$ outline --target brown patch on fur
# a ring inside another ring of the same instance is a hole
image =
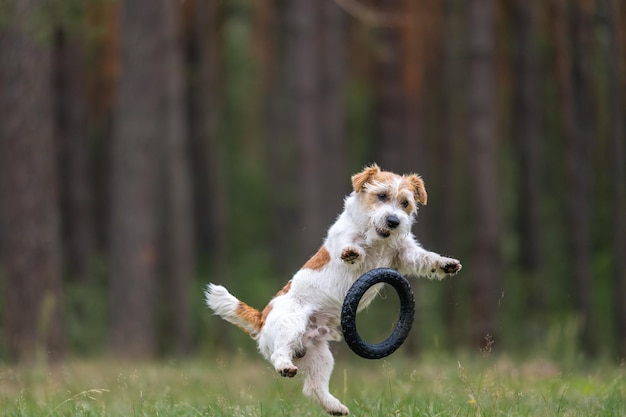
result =
[[[269,302],[260,314],[260,322],[259,329],[263,327],[268,316],[272,309],[271,301]],[[287,283],[275,296],[272,300],[277,297],[284,295],[288,293],[291,287],[292,282],[291,280],[287,282]]]
[[[285,294],[288,293],[291,287],[292,281],[288,281],[286,285],[277,293],[275,297],[277,297]]]
[[[303,269],[307,269],[318,270],[322,269],[324,266],[330,262],[330,255],[327,249],[322,245],[317,252],[303,265]]]
[[[271,300],[263,310],[262,312],[240,301],[235,311],[235,314],[244,321],[248,322],[253,326],[255,330],[251,332],[244,327],[238,326],[247,333],[255,337],[264,325],[268,315],[272,309]],[[285,294],[290,290],[291,284],[291,279],[276,295],[272,300],[277,297]]]
[[[371,166],[367,167],[362,171],[352,176],[351,178],[354,191],[359,192],[362,190],[366,183],[370,181],[374,175],[379,174],[381,171],[377,164],[373,163]]]
[[[235,314],[243,320],[249,323],[254,327],[257,333],[262,327],[264,321],[262,318],[262,313],[256,309],[240,301],[235,312]],[[241,327],[246,333],[250,333],[246,328]]]
[[[394,180],[400,176],[396,174],[388,171],[382,171],[377,164],[372,164],[371,166],[367,167],[362,171],[352,176],[352,184],[355,192],[360,192],[365,188],[366,184],[375,182],[380,183],[387,183],[392,184]],[[424,183],[420,176],[416,174],[411,174],[402,176],[402,186],[406,186],[415,196],[415,201],[423,205],[427,205],[427,194]],[[371,196],[370,206],[376,203],[376,196]]]
[[[425,187],[424,182],[421,177],[415,174],[411,174],[403,177],[404,180],[415,195],[415,200],[419,202],[420,204],[425,205],[427,204],[427,193]]]

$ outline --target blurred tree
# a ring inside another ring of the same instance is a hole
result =
[[[224,141],[219,141],[223,115],[223,89],[222,62],[224,12],[222,3],[214,1],[199,1],[187,2],[189,67],[190,135],[195,185],[194,191],[198,241],[202,253],[208,253],[208,259],[211,265],[212,279],[226,285],[230,280],[230,250],[231,240],[229,230],[230,215],[229,208],[227,165],[225,161]],[[220,349],[230,349],[229,343],[230,325],[219,320],[214,331],[221,336],[213,339]]]
[[[439,178],[439,198],[438,205],[441,209],[439,233],[434,234],[438,237],[437,244],[441,246],[440,253],[448,253],[461,257],[461,246],[462,232],[459,207],[460,193],[458,182],[461,170],[459,161],[467,158],[460,157],[463,141],[463,122],[461,97],[456,92],[461,91],[464,80],[462,76],[463,60],[463,50],[460,33],[463,29],[463,8],[458,0],[446,0],[442,7],[444,29],[442,29],[442,65],[443,69],[442,80],[442,130],[435,159],[447,162],[436,164],[432,173]],[[459,311],[458,300],[461,290],[456,280],[445,280],[444,285],[444,292],[441,313],[446,332],[450,337],[451,346],[461,342],[462,315]],[[462,264],[467,261],[460,259]]]
[[[408,124],[407,103],[407,98],[405,94],[403,71],[404,66],[402,45],[403,33],[400,27],[393,26],[378,27],[378,36],[375,52],[374,87],[374,94],[376,141],[376,158],[383,168],[400,172],[415,169],[414,161],[408,161],[418,154],[416,147],[420,140],[414,138],[409,138],[407,128]],[[381,10],[386,15],[392,13],[401,13],[403,9],[403,0],[387,0],[379,2]],[[412,117],[418,117],[415,113]]]
[[[51,40],[36,36],[32,25],[36,14],[43,2],[31,0],[5,2],[3,6],[9,17],[0,28],[0,220],[4,286],[4,334],[8,356],[14,360],[33,360],[37,354],[47,354],[55,360],[63,354],[65,341],[64,335],[60,224],[56,151],[54,141],[53,94],[52,77],[53,73]]]
[[[83,140],[90,143],[92,157],[88,173],[91,177],[93,213],[95,219],[94,230],[97,240],[99,254],[104,256],[100,260],[109,260],[105,257],[110,215],[110,167],[112,152],[112,124],[117,98],[121,56],[120,50],[119,16],[120,2],[104,2],[96,0],[91,2],[86,2],[86,10],[83,24],[93,37],[86,36],[80,31],[71,32],[75,37],[84,36],[88,39],[74,40],[75,45],[86,48],[82,53],[86,75],[88,102],[87,109],[89,140]]]
[[[515,43],[517,47],[515,57],[516,61],[515,75],[518,81],[514,82],[513,125],[513,132],[515,136],[515,148],[520,171],[519,178],[519,194],[518,225],[520,236],[520,266],[524,275],[525,293],[523,302],[531,316],[535,317],[546,310],[546,293],[541,275],[544,249],[541,238],[540,208],[542,184],[541,179],[544,175],[540,158],[542,154],[541,114],[543,114],[540,84],[540,69],[539,65],[537,23],[540,4],[533,0],[516,0],[514,7],[514,12],[517,38]]]
[[[290,109],[291,117],[294,117],[294,125],[290,135],[295,140],[297,168],[294,174],[298,185],[297,197],[300,216],[298,231],[300,247],[298,257],[304,260],[308,255],[313,254],[321,242],[320,232],[326,228],[321,215],[320,205],[325,196],[320,179],[319,170],[321,169],[324,151],[321,144],[321,127],[320,123],[321,109],[321,99],[319,77],[322,67],[320,56],[319,34],[323,32],[320,23],[320,11],[316,0],[288,0],[286,4],[286,21],[290,35],[285,41],[285,50],[290,67],[285,80],[291,104]]]
[[[191,143],[196,187],[195,192],[199,242],[204,250],[209,250],[216,275],[228,282],[229,217],[228,196],[226,191],[228,184],[225,162],[224,145],[219,139],[220,128],[223,115],[223,80],[221,63],[223,38],[222,29],[224,16],[223,9],[219,2],[211,1],[196,1],[188,3],[188,29],[187,38],[189,54],[190,76],[189,82]]]
[[[294,63],[297,46],[293,45],[296,37],[291,36],[294,30],[294,17],[296,1],[284,1],[281,7],[275,7],[276,33],[289,34],[289,36],[276,36],[275,47],[266,49],[270,55],[269,61],[274,69],[267,74],[268,80],[266,103],[267,109],[267,159],[271,221],[271,230],[270,249],[275,270],[277,283],[284,283],[289,276],[303,264],[303,257],[310,254],[303,252],[301,243],[294,243],[294,239],[300,240],[300,220],[297,201],[296,172],[298,162],[296,156],[296,128],[294,112],[299,105],[293,101],[293,89],[295,73]]]
[[[280,233],[273,241],[275,257],[285,264],[285,270],[292,272],[304,262],[319,246],[329,225],[341,210],[341,199],[348,189],[346,176],[344,151],[342,143],[345,133],[344,91],[345,63],[345,25],[338,8],[333,2],[300,1],[288,0],[277,16],[280,26],[287,34],[279,45],[277,60],[281,77],[275,80],[275,93],[270,89],[271,104],[268,121],[270,132],[268,142],[271,195],[275,202],[273,228]],[[298,236],[298,245],[293,245],[293,236]]]
[[[118,100],[114,117],[111,170],[111,219],[109,232],[110,250],[110,273],[109,277],[111,326],[110,342],[113,350],[118,354],[133,356],[152,355],[156,353],[157,341],[155,311],[160,262],[159,255],[159,207],[157,203],[163,198],[159,192],[159,170],[161,149],[163,142],[164,77],[161,54],[164,46],[171,41],[165,36],[167,0],[157,2],[128,0],[121,2],[120,17],[121,39],[121,65]]]
[[[345,194],[351,190],[349,179],[350,174],[347,169],[345,137],[346,133],[346,113],[347,53],[347,29],[346,18],[344,14],[334,1],[319,1],[315,3],[319,9],[320,25],[318,45],[320,66],[319,70],[320,108],[319,120],[321,145],[323,150],[321,164],[317,169],[320,183],[323,190],[318,208],[323,226],[317,232],[317,243],[320,244],[326,230],[342,210],[342,200]]]
[[[494,5],[492,0],[472,0],[467,3],[467,31],[468,74],[467,103],[468,111],[467,130],[470,153],[469,171],[471,207],[473,223],[471,230],[472,241],[471,260],[471,297],[472,303],[471,330],[471,340],[473,344],[482,344],[488,335],[497,339],[496,335],[499,312],[498,301],[501,294],[499,251],[499,240],[498,177],[496,127],[496,111],[494,51]]]
[[[614,302],[615,306],[617,350],[618,355],[623,361],[626,357],[626,297],[626,255],[626,216],[626,170],[624,138],[624,113],[620,110],[624,108],[626,89],[623,62],[620,58],[622,49],[619,24],[620,8],[620,2],[613,0],[603,0],[601,4],[601,10],[607,20],[609,38],[607,48],[607,89],[609,96],[609,106],[610,140],[609,151],[611,156],[612,200],[612,218],[611,222],[613,237],[612,242],[613,246]]]
[[[89,106],[87,98],[85,47],[85,40],[66,28],[62,28],[57,31],[56,44],[56,89],[55,93],[56,133],[57,141],[60,146],[60,164],[62,180],[62,205],[64,213],[63,227],[66,244],[69,271],[73,278],[85,284],[89,279],[89,268],[96,246],[95,223],[93,196],[91,145],[88,124],[88,116]]]
[[[163,241],[163,255],[165,267],[165,291],[161,296],[167,301],[162,304],[169,307],[165,317],[171,317],[171,330],[167,337],[173,337],[175,349],[179,353],[190,353],[192,346],[191,293],[196,263],[196,250],[194,234],[195,222],[192,204],[192,191],[189,149],[189,135],[187,119],[187,102],[182,32],[179,18],[180,6],[168,1],[165,13],[163,41],[161,57],[164,75],[163,93],[165,130],[163,131],[164,141],[163,181],[165,198],[165,211],[163,215],[164,230]]]
[[[150,1],[125,1],[121,2],[122,63],[118,102],[115,116],[113,137],[111,193],[110,262],[111,347],[119,354],[134,356],[155,354],[157,349],[157,327],[158,283],[162,276],[166,281],[165,306],[171,306],[173,317],[173,333],[179,350],[187,350],[191,341],[189,302],[190,280],[194,265],[194,248],[192,242],[192,217],[190,203],[190,187],[188,175],[184,86],[182,79],[181,47],[177,27],[179,21],[175,4],[167,0],[155,3]],[[163,277],[159,272],[162,266],[167,266]],[[165,211],[161,211],[161,201]]]
[[[595,351],[592,322],[592,280],[591,251],[591,210],[592,188],[591,155],[593,136],[591,115],[592,111],[591,82],[587,60],[592,49],[588,21],[590,11],[581,8],[579,2],[559,1],[557,5],[555,27],[557,34],[557,69],[560,82],[560,96],[562,124],[563,128],[566,184],[565,220],[568,234],[567,242],[571,267],[570,271],[574,307],[580,321],[581,330],[580,341],[582,349],[589,353]]]

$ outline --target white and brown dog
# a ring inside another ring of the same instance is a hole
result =
[[[438,279],[455,274],[462,268],[460,262],[423,249],[410,231],[417,214],[418,204],[426,205],[427,195],[422,179],[414,174],[402,176],[382,170],[375,164],[352,176],[353,191],[345,200],[344,210],[329,230],[324,243],[261,312],[238,300],[222,286],[209,284],[205,294],[207,304],[218,315],[241,328],[256,340],[260,351],[280,375],[293,378],[299,370],[304,376],[304,394],[318,402],[329,414],[346,415],[350,410],[329,392],[329,381],[335,362],[327,342],[341,340],[338,328],[342,304],[349,288],[366,271],[381,267],[395,268],[402,274]],[[377,294],[381,283],[366,292],[358,309],[366,307]]]

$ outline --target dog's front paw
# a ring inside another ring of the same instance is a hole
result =
[[[342,405],[342,408],[339,408],[335,410],[332,410],[328,411],[329,416],[330,415],[337,416],[344,416],[349,414],[349,412],[348,408]]]
[[[453,275],[457,273],[462,269],[462,265],[461,264],[458,260],[449,258],[444,258],[443,262],[440,262],[440,267],[439,265],[440,270],[446,274],[451,275]]]
[[[332,397],[332,400],[325,401],[324,407],[326,411],[329,415],[338,416],[344,416],[349,414],[349,409],[336,399],[337,398]]]
[[[358,248],[352,247],[348,247],[344,248],[340,256],[342,261],[350,264],[354,264],[357,261],[362,257],[360,250]]]
[[[281,376],[290,378],[295,376],[298,372],[298,368],[294,366],[290,367],[287,367],[279,369],[277,369],[278,372]]]

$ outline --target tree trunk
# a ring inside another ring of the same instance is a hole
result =
[[[57,118],[56,135],[61,146],[61,164],[63,183],[62,203],[65,221],[63,226],[67,250],[68,272],[78,282],[86,283],[89,279],[89,268],[96,245],[95,222],[93,207],[93,189],[91,165],[91,147],[87,116],[88,107],[86,87],[84,53],[84,44],[75,34],[60,30],[57,43],[56,106]]]
[[[468,52],[469,56],[467,104],[468,108],[468,139],[470,147],[470,180],[472,213],[473,217],[471,263],[471,284],[472,316],[471,341],[475,344],[482,344],[487,336],[496,337],[498,310],[498,301],[500,296],[499,275],[499,217],[497,189],[498,170],[497,165],[496,117],[494,51],[494,29],[493,4],[491,0],[470,0],[468,4]]]
[[[193,5],[190,39],[191,57],[191,77],[189,87],[191,119],[190,129],[192,142],[196,200],[195,204],[198,227],[198,240],[203,250],[210,254],[211,273],[215,280],[227,285],[230,279],[230,269],[229,198],[227,194],[228,184],[223,145],[219,138],[222,115],[223,96],[221,62],[221,49],[223,18],[222,6],[216,1],[196,1]],[[231,326],[226,322],[218,321],[214,330],[216,347],[223,350],[229,349]]]
[[[267,154],[268,177],[271,185],[269,192],[271,211],[271,240],[270,249],[276,273],[277,284],[283,284],[291,273],[303,264],[299,242],[293,243],[294,236],[299,236],[300,226],[295,178],[296,163],[294,159],[296,149],[294,132],[296,128],[293,112],[296,104],[290,94],[290,89],[294,83],[291,79],[294,77],[294,54],[297,47],[291,44],[296,40],[291,36],[280,37],[275,50],[275,56],[268,62],[275,62],[275,70],[269,73],[266,100],[267,112]],[[281,7],[276,9],[276,33],[291,33],[294,25],[292,20],[294,1],[287,1]]]
[[[540,159],[542,138],[541,133],[541,117],[542,113],[539,80],[539,64],[536,50],[537,40],[536,32],[538,4],[532,0],[517,0],[515,10],[517,18],[518,45],[516,74],[517,78],[514,102],[514,126],[513,130],[516,134],[516,147],[520,169],[519,198],[520,263],[525,276],[524,281],[526,290],[524,303],[532,316],[546,309],[545,290],[540,274],[542,267],[542,242],[540,234],[540,208],[541,180],[544,176]]]
[[[162,47],[172,41],[165,36],[167,1],[126,0],[121,3],[120,19],[122,38],[121,51],[122,57],[119,94],[114,123],[112,154],[110,249],[110,275],[111,347],[118,354],[134,357],[155,355],[157,347],[155,312],[160,255],[159,238],[159,204],[162,200],[159,187],[159,172],[164,130],[168,127],[163,124],[165,100],[163,87],[167,82],[163,74]]]
[[[54,142],[52,72],[52,46],[32,37],[32,24],[36,13],[42,2],[21,0],[4,5],[10,13],[10,18],[0,29],[0,136],[0,214],[5,286],[4,332],[8,357],[14,360],[33,360],[37,354],[47,354],[53,358],[60,358],[64,349],[64,341],[60,227],[56,150]]]
[[[592,139],[592,131],[589,106],[591,98],[589,88],[589,76],[581,49],[589,47],[589,29],[583,21],[584,16],[578,6],[562,0],[559,4],[556,26],[558,47],[557,68],[561,80],[560,93],[564,133],[566,189],[565,220],[569,234],[568,239],[568,251],[571,262],[572,286],[574,297],[574,305],[581,327],[580,342],[582,350],[592,354],[595,349],[592,334],[592,280],[591,257],[591,168],[590,155]]]
[[[318,42],[318,35],[320,27],[320,12],[316,0],[290,0],[288,8],[289,39],[286,47],[287,59],[293,60],[291,69],[293,73],[285,80],[288,85],[292,113],[295,120],[294,129],[291,133],[296,143],[296,175],[298,186],[297,194],[300,217],[299,237],[300,247],[298,258],[303,259],[315,252],[321,241],[323,232],[327,226],[323,224],[320,208],[322,200],[325,196],[319,173],[322,166],[323,151],[321,146],[320,107],[320,46]]]
[[[613,252],[614,296],[616,323],[617,352],[621,360],[626,359],[626,300],[624,296],[626,291],[626,230],[626,181],[625,151],[624,140],[624,116],[622,111],[625,101],[624,68],[620,59],[621,41],[618,31],[618,21],[620,2],[613,0],[603,0],[603,12],[608,19],[609,40],[608,45],[608,60],[607,89],[609,95],[610,123],[610,142],[612,189],[612,214]]]
[[[317,169],[323,191],[318,206],[320,213],[320,220],[322,229],[317,231],[317,240],[320,244],[325,231],[341,211],[345,194],[350,191],[349,173],[346,167],[346,150],[344,145],[346,133],[345,112],[345,104],[347,75],[346,50],[346,21],[344,13],[335,2],[317,2],[320,12],[320,43],[318,47],[320,52],[320,90],[319,115],[320,139],[322,152],[320,165]]]
[[[164,77],[165,110],[164,121],[167,127],[164,131],[164,177],[165,192],[164,237],[163,241],[166,277],[165,292],[162,296],[164,305],[169,305],[171,311],[168,318],[171,322],[175,350],[183,355],[191,351],[192,338],[191,293],[196,261],[195,257],[194,220],[191,198],[191,181],[189,168],[190,164],[188,152],[189,138],[187,121],[186,90],[183,67],[182,33],[179,23],[179,6],[171,1],[166,1],[164,34],[166,41],[162,50],[162,63],[165,72]]]
[[[417,168],[405,166],[407,155],[416,155],[417,151],[413,153],[415,140],[407,141],[407,122],[406,97],[404,93],[403,76],[402,31],[396,27],[385,27],[379,29],[379,40],[376,52],[374,89],[375,99],[376,142],[378,146],[376,153],[378,161],[384,169],[400,172]],[[391,13],[397,13],[403,9],[403,0],[387,0],[380,3],[382,9]]]
[[[458,199],[460,192],[457,179],[461,176],[458,161],[463,160],[459,156],[463,141],[462,114],[462,105],[458,92],[462,90],[463,80],[462,74],[463,68],[462,46],[460,41],[463,28],[463,9],[458,0],[445,0],[443,7],[443,21],[445,25],[443,29],[443,42],[444,48],[442,60],[443,73],[442,88],[444,96],[442,100],[442,136],[438,143],[438,151],[435,158],[439,161],[447,161],[446,164],[436,164],[434,174],[440,178],[440,197],[436,204],[440,207],[440,222],[437,235],[438,250],[442,253],[458,254],[461,248],[458,231],[460,226]],[[450,347],[463,342],[461,334],[462,321],[458,305],[458,298],[462,291],[456,280],[445,280],[442,307],[441,313],[448,336]]]

